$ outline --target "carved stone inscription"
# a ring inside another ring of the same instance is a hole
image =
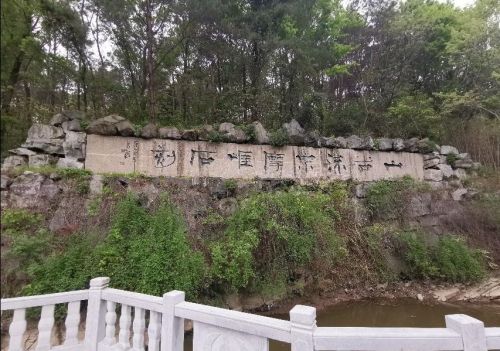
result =
[[[288,146],[282,147],[274,147],[267,145],[259,145],[181,141],[175,140],[145,139],[88,135],[87,151],[85,168],[98,173],[118,172],[123,173],[137,172],[152,176],[171,176],[237,178],[248,179],[260,178],[267,179],[296,179],[300,181],[333,180],[344,180],[351,179],[363,181],[397,178],[407,175],[419,180],[423,180],[423,155],[414,153],[382,152]]]

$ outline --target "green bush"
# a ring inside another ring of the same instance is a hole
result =
[[[28,270],[32,265],[42,263],[51,249],[52,237],[48,231],[43,227],[43,217],[39,214],[32,213],[23,209],[3,209],[1,218],[2,224],[2,257],[1,261],[2,291],[2,297],[8,297],[15,296],[21,291],[23,286],[29,282]]]
[[[482,255],[479,251],[468,247],[464,240],[456,236],[448,235],[439,238],[435,245],[431,245],[425,242],[423,238],[423,234],[417,231],[404,232],[401,238],[405,246],[405,252],[404,256],[408,269],[409,276],[412,278],[426,278],[445,280],[453,282],[468,282],[480,280],[485,274],[485,267]]]
[[[450,166],[455,167],[455,164],[458,159],[459,159],[457,154],[452,153],[450,153],[446,155],[446,161]]]
[[[75,235],[65,247],[51,255],[42,263],[30,268],[32,283],[26,290],[30,293],[37,294],[83,288],[90,278],[97,276],[109,276],[113,287],[156,295],[175,289],[183,290],[191,297],[195,296],[203,284],[205,270],[202,256],[191,249],[186,238],[186,228],[181,216],[167,199],[163,198],[156,212],[150,213],[141,207],[135,196],[130,194],[116,205],[115,213],[109,233],[103,240],[88,234]]]
[[[211,247],[213,277],[233,290],[261,286],[266,281],[281,284],[291,279],[295,270],[305,267],[315,259],[320,260],[324,266],[330,266],[345,252],[340,238],[336,236],[334,226],[338,214],[332,205],[331,197],[327,194],[292,189],[288,191],[255,194],[243,200],[239,208],[228,220],[228,226],[221,241],[214,243]]]
[[[427,190],[427,186],[424,184],[418,183],[410,177],[404,177],[398,180],[383,180],[375,182],[371,185],[367,191],[366,198],[366,205],[369,211],[371,218],[375,220],[394,219],[394,218],[401,219],[405,216],[410,197],[414,194]]]
[[[285,130],[281,128],[280,129],[270,132],[269,137],[271,146],[280,147],[286,145],[288,142],[288,136]]]
[[[480,252],[469,248],[463,240],[457,237],[449,236],[443,236],[439,241],[435,251],[435,257],[436,265],[438,266],[440,278],[454,282],[460,282],[477,281],[484,277],[485,273],[483,258]]]

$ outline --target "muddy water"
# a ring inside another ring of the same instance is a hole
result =
[[[324,309],[318,312],[317,321],[318,326],[361,327],[445,327],[444,315],[460,313],[466,314],[481,320],[488,326],[500,327],[500,303],[481,304],[477,305],[464,303],[458,304],[451,304],[443,303],[435,304],[421,303],[414,299],[399,299],[395,300],[368,300],[345,303],[341,303]],[[281,351],[290,350],[289,345],[271,342],[270,351]],[[192,336],[186,336],[186,350],[191,350]],[[276,315],[275,318],[288,319],[288,315]]]

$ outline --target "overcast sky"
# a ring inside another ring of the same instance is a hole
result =
[[[474,3],[474,0],[452,0],[452,2],[456,4],[458,6],[462,7],[470,5]]]

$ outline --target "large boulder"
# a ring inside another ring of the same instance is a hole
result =
[[[436,167],[442,172],[443,176],[444,179],[448,179],[454,176],[455,175],[453,170],[451,166],[447,164],[440,164]]]
[[[60,190],[56,183],[52,180],[40,174],[31,172],[27,172],[15,178],[9,188],[9,190],[11,207],[22,208],[36,208],[46,210],[50,207],[50,203],[52,199],[59,194]]]
[[[198,134],[197,130],[193,129],[189,129],[187,130],[183,130],[181,133],[181,139],[183,140],[196,141],[198,138]]]
[[[9,150],[9,153],[16,155],[23,156],[30,156],[35,155],[38,153],[36,152],[28,149],[26,148],[20,147],[18,148]]]
[[[86,155],[86,133],[72,132],[68,131],[65,140],[63,144],[64,153],[66,158],[70,158],[78,160],[84,160]]]
[[[405,145],[404,140],[400,138],[397,138],[393,140],[393,147],[394,151],[403,151],[405,147]]]
[[[136,135],[135,134],[135,130],[134,126],[130,121],[126,120],[118,121],[115,125],[117,129],[119,135],[122,136],[127,137]]]
[[[0,190],[7,190],[10,185],[12,181],[12,179],[6,175],[2,174],[1,177],[1,183]]]
[[[261,123],[257,121],[256,121],[252,123],[254,129],[255,135],[255,139],[258,144],[269,144],[270,141],[269,136],[267,131]]]
[[[12,155],[14,156],[9,156],[4,159],[2,166],[2,171],[6,171],[16,167],[24,166],[27,164],[27,160],[25,156]]]
[[[442,145],[440,148],[440,153],[443,155],[453,154],[458,155],[459,153],[457,148],[455,147],[446,145]]]
[[[425,169],[424,172],[424,180],[429,181],[438,182],[442,181],[443,177],[443,173],[441,170],[437,169]]]
[[[439,146],[437,145],[428,138],[426,138],[419,140],[417,143],[417,151],[421,153],[428,153],[433,152],[439,150]]]
[[[61,125],[65,133],[66,132],[71,131],[78,132],[82,132],[83,130],[82,126],[81,128],[81,123],[79,120],[75,119],[73,120],[71,120],[63,122],[62,125]]]
[[[50,123],[50,125],[59,127],[62,126],[63,123],[69,121],[70,119],[66,116],[61,113],[58,113],[52,117],[49,123]]]
[[[307,146],[314,147],[318,147],[320,146],[320,142],[321,136],[319,132],[320,131],[315,130],[307,133],[305,138],[304,143]]]
[[[294,119],[292,119],[289,123],[285,123],[283,124],[283,128],[284,130],[287,135],[289,142],[294,145],[304,145],[305,140],[306,136],[306,132],[305,131],[298,122]]]
[[[221,123],[219,127],[219,131],[224,137],[224,138],[230,142],[241,143],[245,142],[249,140],[249,138],[243,130],[235,126],[234,124],[225,122],[227,123]]]
[[[404,140],[404,148],[403,150],[407,152],[418,152],[419,150],[419,139],[417,138],[409,138],[411,139]]]
[[[159,137],[163,139],[169,139],[180,140],[181,138],[181,134],[177,128],[175,127],[161,127],[163,128],[159,128]]]
[[[454,165],[455,168],[466,168],[464,169],[472,168],[474,163],[470,157],[468,153],[462,153],[457,156],[457,158],[459,159],[455,160]]]
[[[374,147],[374,142],[372,138],[368,136],[366,137],[360,137],[356,135],[351,135],[350,137],[346,138],[348,148],[356,150],[372,150]]]
[[[114,122],[104,118],[99,118],[99,119],[92,121],[87,128],[86,131],[89,134],[95,134],[107,136],[113,136],[117,135],[118,131],[116,125],[119,121]]]
[[[147,139],[158,138],[159,134],[158,126],[152,123],[148,123],[147,125],[143,127],[140,133],[140,136],[143,138]]]
[[[28,131],[27,141],[44,141],[52,139],[59,139],[64,138],[65,133],[62,128],[48,125],[40,124],[33,124]]]
[[[376,148],[380,151],[389,151],[393,150],[393,144],[394,140],[389,138],[378,138],[375,142]]]

